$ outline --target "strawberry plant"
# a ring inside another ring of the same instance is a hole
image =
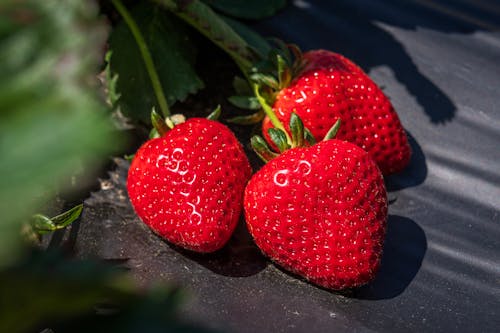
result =
[[[4,300],[2,309],[19,300],[31,300],[29,321],[15,311],[2,311],[4,327],[9,332],[33,330],[44,324],[70,331],[122,330],[132,332],[138,318],[160,332],[166,327],[181,327],[171,309],[178,299],[167,287],[158,288],[162,301],[130,285],[125,274],[113,272],[93,262],[68,260],[45,249],[39,236],[63,229],[86,211],[82,204],[63,213],[44,212],[46,204],[76,188],[78,175],[90,179],[109,154],[133,153],[127,180],[128,197],[138,217],[169,243],[191,251],[209,253],[223,248],[235,229],[243,210],[250,233],[261,251],[280,266],[320,286],[336,290],[360,286],[372,280],[379,268],[387,215],[387,200],[382,176],[401,171],[409,162],[410,150],[403,127],[388,98],[358,66],[342,56],[322,49],[302,54],[298,48],[280,41],[264,39],[240,21],[270,16],[285,4],[285,0],[247,1],[228,0],[74,1],[7,0],[0,7],[0,68],[4,74],[0,79],[0,151],[3,161],[0,165],[0,261]],[[226,83],[220,77],[232,79],[233,92],[224,96],[233,106],[251,111],[237,117],[223,113],[223,120],[241,124],[261,124],[263,136],[252,137],[252,147],[267,164],[253,175],[243,146],[229,127],[212,119],[220,114],[220,107],[206,119],[206,110],[226,101],[211,97],[199,107],[189,109],[206,89],[210,94]],[[206,78],[202,69],[213,66],[206,58],[212,44],[220,50],[215,54],[233,62],[230,73],[216,73]],[[124,145],[124,133],[115,127],[152,129],[138,150]],[[104,316],[91,310],[102,300],[113,302]],[[72,320],[81,321],[91,316],[92,320],[84,325],[72,324]],[[37,243],[34,249],[24,241],[26,236]],[[36,287],[35,275],[40,276],[43,288]],[[174,113],[188,109],[188,118]],[[61,302],[68,306],[59,311]]]

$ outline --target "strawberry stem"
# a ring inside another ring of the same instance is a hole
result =
[[[160,108],[164,117],[170,117],[170,112],[166,98],[163,92],[163,89],[160,81],[150,52],[145,41],[145,40],[136,23],[126,8],[122,3],[121,0],[112,0],[113,4],[122,17],[132,33],[137,44],[145,65],[147,72],[149,76]]]
[[[254,93],[262,107],[265,113],[269,118],[274,127],[283,131],[285,135],[287,143],[291,146],[292,144],[292,140],[290,136],[286,130],[285,129],[283,125],[277,117],[273,110],[271,106],[268,105],[265,99],[265,98],[260,95],[259,87],[256,83],[253,85],[254,91]]]

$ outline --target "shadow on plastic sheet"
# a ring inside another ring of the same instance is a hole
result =
[[[385,179],[385,183],[386,187],[389,192],[417,186],[423,183],[427,177],[428,171],[425,155],[421,147],[411,133],[407,132],[408,139],[412,152],[410,163],[403,171],[397,174],[388,176]]]
[[[401,294],[411,283],[419,271],[427,249],[427,238],[422,228],[409,218],[395,215],[390,215],[388,221],[387,233],[381,265],[380,269],[374,281],[367,285],[356,289],[346,296],[359,299],[376,300],[393,298]]]

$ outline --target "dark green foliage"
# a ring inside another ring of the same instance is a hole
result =
[[[153,58],[154,63],[169,104],[184,100],[189,94],[193,94],[205,86],[195,71],[194,66],[196,58],[196,47],[192,41],[186,25],[176,17],[159,7],[144,2],[130,10],[130,12],[142,33]],[[149,77],[137,45],[128,27],[121,21],[111,34],[109,42],[112,53],[110,64],[111,73],[118,76],[116,90],[121,96],[118,101],[121,111],[127,116],[149,124],[151,108],[160,109]]]
[[[224,13],[238,18],[249,19],[261,19],[273,15],[286,4],[286,0],[255,0],[251,1],[241,0],[204,0],[204,2]]]

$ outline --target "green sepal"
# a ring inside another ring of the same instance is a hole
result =
[[[167,125],[164,118],[159,114],[158,114],[154,108],[153,108],[151,112],[151,122],[154,128],[160,136],[162,136],[170,130],[170,129]]]
[[[304,125],[302,121],[298,115],[292,111],[290,119],[290,129],[292,136],[292,147],[300,147],[304,145]]]
[[[251,138],[251,144],[252,148],[257,155],[266,163],[272,159],[278,156],[278,154],[270,150],[270,149],[266,142],[261,136],[257,135],[256,135]]]
[[[304,138],[307,143],[311,146],[317,143],[315,138],[310,131],[310,130],[305,127],[304,128]]]
[[[241,125],[251,125],[256,124],[260,122],[264,119],[265,115],[264,110],[260,110],[257,112],[249,115],[241,116],[234,117],[226,120],[227,122],[236,124]]]
[[[260,73],[254,73],[250,75],[250,79],[257,84],[261,86],[264,85],[276,90],[280,89],[279,88],[279,84],[276,78],[271,75],[267,75]]]
[[[124,155],[123,157],[126,161],[130,162],[134,159],[135,155],[136,154],[126,154],[128,155]]]
[[[153,139],[161,137],[160,136],[160,135],[156,129],[154,128],[152,128],[149,133],[149,139]]]
[[[55,231],[66,227],[73,222],[79,217],[81,213],[83,208],[83,204],[80,204],[65,212],[61,214],[54,217],[50,218],[41,214],[37,214],[33,216],[30,222],[32,228],[34,232],[40,235]]]
[[[238,95],[251,95],[252,93],[252,89],[247,80],[244,79],[238,76],[235,76],[233,80],[233,87],[235,91]]]
[[[272,49],[269,54],[273,62],[276,58],[276,55],[281,55],[289,66],[291,66],[292,62],[292,55],[289,49],[287,44],[282,40],[277,38],[269,38],[270,42],[276,45],[276,48]]]
[[[290,148],[290,146],[287,140],[287,137],[284,131],[280,129],[274,128],[269,128],[268,133],[270,137],[273,142],[278,148],[280,152],[283,152]]]
[[[252,96],[232,96],[228,98],[228,100],[231,104],[237,107],[242,109],[253,110],[257,110],[261,108],[259,101],[256,97]]]
[[[287,87],[290,83],[292,78],[291,70],[289,65],[282,56],[278,54],[279,55],[276,55],[277,62],[278,74],[279,88],[280,90]]]
[[[323,141],[328,141],[326,140],[334,139],[340,127],[341,123],[340,117],[335,123],[329,130],[323,139]]]
[[[208,120],[212,120],[217,121],[220,117],[222,111],[221,109],[221,105],[219,104],[212,113],[210,113],[207,117]]]

